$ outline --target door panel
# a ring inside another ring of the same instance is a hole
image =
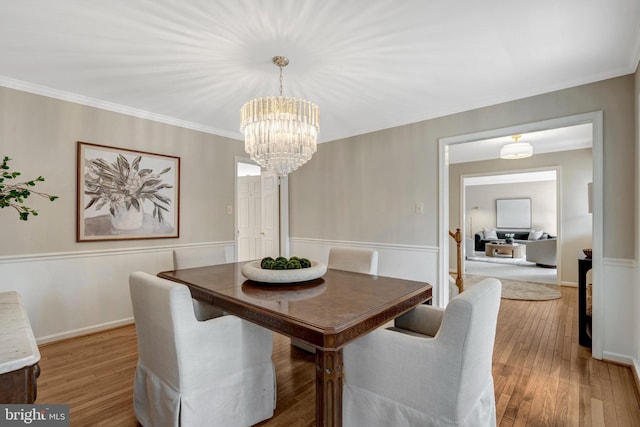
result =
[[[237,233],[238,251],[238,261],[244,261],[256,259],[262,257],[261,202],[261,176],[248,176],[246,177],[238,177],[238,185],[237,204],[238,208],[237,219],[238,229]]]
[[[278,175],[272,172],[263,171],[261,178],[262,190],[262,208],[263,256],[277,257],[280,253],[279,242],[279,196]]]
[[[241,176],[237,176],[236,199],[236,214],[237,234],[236,238],[237,250],[237,261],[244,261],[258,259],[267,256],[276,257],[280,255],[280,182],[277,174],[262,170],[259,176],[255,175],[256,171],[250,169],[258,167],[247,165],[248,162],[238,161],[236,169]]]

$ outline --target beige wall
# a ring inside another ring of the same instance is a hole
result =
[[[557,235],[557,210],[556,181],[543,181],[538,182],[508,183],[467,186],[465,191],[466,223],[465,231],[468,237],[474,238],[474,234],[485,228],[489,229],[496,228],[497,216],[496,199],[531,199],[531,229],[541,230],[553,236]],[[473,230],[468,229],[471,225],[471,218],[473,222]],[[450,224],[458,223],[450,220]],[[523,229],[520,231],[527,231],[530,229]]]
[[[124,248],[204,242],[234,241],[234,216],[226,214],[226,206],[234,204],[235,156],[244,154],[242,142],[234,140],[32,94],[0,87],[0,154],[12,157],[11,167],[23,173],[24,178],[45,177],[46,181],[38,185],[36,189],[60,196],[59,200],[53,203],[34,197],[29,198],[27,205],[40,210],[40,215],[26,222],[18,221],[16,212],[10,209],[0,210],[3,243],[0,247],[0,256],[7,255],[29,254]],[[180,239],[170,239],[80,243],[75,243],[76,217],[76,141],[81,141],[181,157],[181,174]]]
[[[312,160],[290,176],[290,200],[291,204],[290,233],[293,237],[434,246],[438,246],[438,139],[442,138],[600,110],[604,111],[604,256],[616,258],[634,258],[634,242],[628,236],[635,233],[635,164],[633,75],[617,78],[430,120],[337,141],[321,144]],[[415,201],[424,202],[424,214],[415,214],[414,207]]]
[[[587,183],[592,182],[593,170],[592,149],[582,149],[563,152],[545,153],[516,161],[502,160],[481,161],[450,165],[450,227],[453,229],[459,226],[460,220],[459,202],[460,198],[459,185],[461,175],[487,174],[498,172],[545,168],[559,168],[560,196],[560,229],[561,257],[560,278],[562,282],[575,284],[578,280],[576,260],[583,248],[592,248],[592,214],[588,213]],[[607,188],[608,177],[605,177],[605,188]],[[455,259],[450,250],[450,261]],[[540,225],[535,222],[533,217],[534,225]]]

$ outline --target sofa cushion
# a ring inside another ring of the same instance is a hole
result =
[[[485,227],[484,232],[483,240],[498,239],[498,237],[496,229],[486,229]]]
[[[528,235],[528,240],[538,240],[542,237],[543,233],[543,231],[541,230],[531,230]]]

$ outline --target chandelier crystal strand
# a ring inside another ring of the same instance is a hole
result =
[[[282,67],[288,65],[288,60],[283,57],[274,57],[273,62],[280,67],[280,96],[254,99],[244,104],[241,110],[241,131],[245,136],[245,150],[258,165],[284,176],[295,170],[310,159],[317,149],[317,137],[319,130],[319,110],[317,105],[303,99],[291,98],[282,96]]]

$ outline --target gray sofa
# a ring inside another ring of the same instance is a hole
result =
[[[526,244],[526,261],[533,262],[538,266],[551,268],[556,268],[557,264],[557,238],[550,238],[542,240],[531,241]]]
[[[475,241],[474,247],[475,251],[479,251],[484,252],[486,243],[498,240],[504,240],[506,236],[504,235],[507,233],[514,233],[514,243],[528,244],[537,240],[530,240],[528,239],[530,231],[496,230],[497,238],[489,239],[484,239],[484,232],[475,233]],[[544,240],[554,238],[547,233],[543,233],[539,240]],[[527,249],[528,252],[528,246]]]

